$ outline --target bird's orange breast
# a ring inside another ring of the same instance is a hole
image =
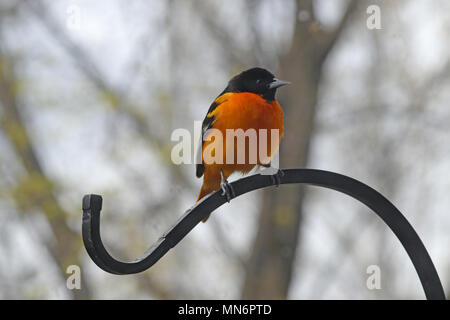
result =
[[[223,170],[228,172],[239,171],[245,173],[249,171],[257,164],[266,164],[278,149],[280,140],[283,135],[283,112],[278,102],[274,100],[270,102],[266,100],[260,95],[246,92],[240,93],[226,93],[217,98],[218,107],[207,116],[214,116],[215,119],[212,127],[222,132],[223,138]],[[245,150],[238,148],[237,138],[232,144],[226,139],[227,135],[227,129],[237,130],[240,129],[247,133],[249,129],[255,130],[257,139],[256,151],[257,153],[257,163],[253,163],[249,157],[250,153],[249,144],[252,140],[246,137]],[[264,158],[260,157],[260,147],[261,143],[266,143],[268,157]],[[231,164],[227,163],[226,155],[230,154],[231,148],[234,150],[234,163]],[[238,163],[237,155],[243,152],[245,153],[245,163]],[[272,139],[273,128],[278,131],[278,139]],[[213,141],[205,141],[203,148],[204,151]],[[261,129],[265,129],[266,135],[261,135]]]

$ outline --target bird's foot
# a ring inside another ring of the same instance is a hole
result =
[[[276,187],[280,187],[279,186],[281,182],[281,178],[286,174],[280,169],[278,169],[277,173],[276,173],[272,175],[271,176],[273,184],[277,185],[276,186]]]
[[[221,195],[226,197],[228,203],[229,201],[235,197],[235,192],[232,186],[227,180],[224,176],[222,170],[221,171],[221,181],[220,186],[222,190],[222,194]]]

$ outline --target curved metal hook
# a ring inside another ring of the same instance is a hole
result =
[[[332,189],[348,195],[360,201],[373,210],[390,228],[400,241],[407,252],[414,266],[422,284],[427,299],[445,299],[444,291],[438,275],[431,259],[421,240],[411,225],[398,209],[388,200],[378,192],[361,182],[347,176],[327,171],[311,169],[286,169],[280,180],[281,184],[303,183]],[[213,211],[225,203],[226,199],[221,194],[221,189],[206,197],[189,209],[185,213],[172,228],[163,235],[153,246],[149,248],[143,256],[132,262],[122,262],[115,259],[108,253],[103,244],[100,234],[100,213],[102,206],[102,197],[94,194],[83,196],[83,215],[82,232],[84,244],[91,259],[102,269],[113,274],[131,274],[141,272],[149,268],[155,263],[188,234],[199,222]],[[257,175],[246,177],[231,183],[236,196],[258,189],[274,185],[274,182],[270,175]]]

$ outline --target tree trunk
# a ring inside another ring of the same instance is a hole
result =
[[[280,168],[303,167],[307,165],[310,143],[314,128],[318,89],[323,62],[340,34],[351,12],[355,7],[355,2],[351,2],[338,27],[332,32],[325,32],[321,30],[319,25],[314,19],[312,2],[299,0],[297,4],[297,13],[306,10],[313,19],[308,21],[301,21],[297,20],[290,50],[281,60],[280,78],[293,82],[288,88],[279,93],[280,101],[284,111],[285,135],[282,141],[280,151]],[[263,203],[260,214],[258,230],[251,255],[247,264],[247,272],[242,293],[242,299],[285,299],[288,293],[298,241],[301,222],[304,191],[300,185],[292,185],[274,190],[273,188],[265,190],[262,198]]]

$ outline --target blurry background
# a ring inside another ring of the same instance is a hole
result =
[[[172,130],[182,127],[192,131],[194,120],[202,120],[212,100],[222,91],[230,77],[252,66],[262,66],[294,84],[279,90],[277,96],[284,109],[286,130],[280,155],[281,167],[308,167],[336,171],[364,181],[390,199],[416,228],[435,264],[448,296],[450,292],[450,215],[450,106],[450,4],[447,0],[371,1],[271,1],[267,0],[199,1],[91,1],[87,0],[33,1],[1,0],[0,13],[0,298],[7,299],[132,299],[198,298],[353,299],[421,299],[425,297],[414,268],[398,240],[374,214],[352,199],[336,192],[310,187],[284,186],[247,194],[216,210],[206,224],[201,224],[152,268],[138,275],[116,276],[103,272],[89,259],[81,242],[81,198],[86,193],[103,194],[102,234],[109,250],[120,259],[134,259],[170,227],[195,200],[202,181],[196,178],[194,165],[174,165],[170,159]],[[67,267],[74,264],[82,268],[82,290],[66,289]],[[366,285],[368,266],[377,265],[381,271],[381,290],[369,290]],[[369,29],[367,8],[374,4],[380,7],[381,29]]]

